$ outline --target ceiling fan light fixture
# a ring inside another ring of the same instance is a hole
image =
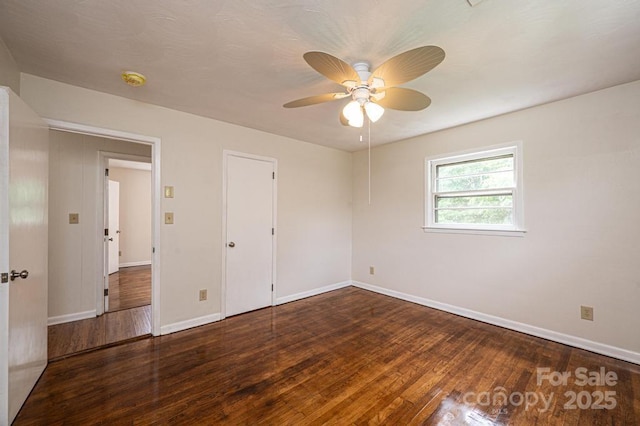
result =
[[[363,127],[364,121],[364,115],[361,114],[361,115],[357,117],[353,120],[349,120],[348,122],[349,126],[359,128]]]
[[[385,111],[383,107],[373,102],[368,101],[364,104],[364,108],[366,112],[369,119],[374,123],[378,121],[381,118]]]
[[[351,101],[344,107],[343,112],[344,117],[347,119],[349,125],[353,127],[362,127],[364,121],[364,117],[361,106],[360,102],[355,100]]]

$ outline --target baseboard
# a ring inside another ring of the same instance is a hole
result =
[[[506,319],[451,305],[416,296],[411,295],[357,281],[352,281],[353,286],[436,309],[505,328],[553,341],[626,361],[636,364],[640,364],[640,353],[635,352],[574,336],[561,333]]]
[[[317,295],[327,292],[350,286],[352,284],[350,280],[326,286],[295,294],[287,296],[280,297],[276,299],[276,305],[283,304]]]
[[[140,261],[132,262],[120,263],[119,266],[121,268],[137,266],[141,266],[150,265],[153,263],[149,260],[150,261]]]
[[[162,326],[161,325],[160,333],[161,335],[170,334],[176,332],[211,323],[221,320],[221,315],[218,313],[195,318]]]
[[[48,326],[53,325],[65,323],[84,319],[95,318],[97,314],[96,310],[90,310],[92,311],[87,311],[69,314],[62,315],[48,318]]]
[[[215,322],[221,320],[221,314],[217,313],[188,320],[161,326],[160,334],[163,335],[185,330],[191,328]],[[351,280],[339,283],[292,295],[279,298],[276,299],[276,304],[278,305],[305,298],[352,285]]]

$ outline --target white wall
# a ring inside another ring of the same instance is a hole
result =
[[[120,183],[120,213],[119,220],[120,224],[119,245],[121,254],[119,258],[120,267],[133,266],[147,264],[151,264],[152,242],[152,225],[151,218],[152,212],[151,205],[152,199],[151,172],[146,170],[139,170],[128,168],[109,167],[109,178]]]
[[[20,95],[20,73],[17,65],[10,52],[2,39],[0,37],[0,85],[7,86],[11,88],[16,94]]]
[[[21,87],[23,99],[38,113],[44,117],[157,137],[161,137],[161,184],[175,186],[175,199],[162,199],[162,211],[174,211],[175,225],[162,225],[159,259],[161,286],[161,324],[165,326],[220,313],[221,251],[223,247],[221,223],[222,151],[228,149],[277,158],[279,167],[278,196],[277,297],[281,298],[348,281],[351,273],[351,154],[201,117],[48,80],[22,73]],[[199,303],[198,294],[200,289],[208,289],[209,299]]]
[[[49,312],[50,324],[75,319],[83,312],[85,316],[95,314],[98,286],[102,285],[102,260],[96,251],[96,247],[101,236],[100,231],[104,223],[102,209],[98,209],[96,194],[102,182],[98,154],[98,150],[146,156],[150,156],[150,146],[50,130],[49,207]],[[79,224],[69,224],[69,213],[79,213]]]
[[[358,151],[354,156],[353,279],[385,290],[438,302],[606,345],[632,353],[623,356],[640,360],[639,306],[640,296],[640,81],[380,147],[372,152],[372,206],[366,204],[367,153]],[[492,236],[423,233],[422,229],[424,213],[424,159],[428,156],[484,147],[522,139],[524,146],[524,198],[526,234],[523,238]],[[594,306],[595,321],[591,322],[579,319],[580,305]],[[370,265],[375,266],[375,275],[369,275]]]

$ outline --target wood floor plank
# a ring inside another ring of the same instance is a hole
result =
[[[109,312],[113,312],[147,305],[151,304],[151,280],[152,276],[151,269],[151,265],[136,266],[120,268],[118,271],[109,275]]]
[[[107,313],[99,317],[48,326],[48,359],[53,360],[76,353],[94,349],[126,340],[148,335],[151,333],[151,306],[146,306]]]
[[[351,287],[302,300],[229,318],[219,322],[170,335],[136,341],[51,362],[15,420],[15,425],[68,424],[298,424],[462,424],[627,425],[640,424],[640,370],[639,366]],[[594,372],[602,367],[617,374],[620,380],[616,386],[577,386],[572,380],[565,386],[553,386],[547,382],[537,385],[537,370],[541,366],[560,373],[582,367]],[[616,408],[609,410],[575,410],[565,407],[565,391],[594,391],[615,390]],[[510,403],[484,403],[476,398],[483,392],[490,393],[501,386],[510,394],[532,392],[555,395],[549,410]]]
[[[110,311],[98,317],[48,326],[48,358],[51,360],[123,341],[151,334],[151,266],[140,266],[123,268],[110,276]]]

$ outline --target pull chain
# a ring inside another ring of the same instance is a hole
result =
[[[368,204],[371,205],[371,121],[372,120],[368,119]]]

